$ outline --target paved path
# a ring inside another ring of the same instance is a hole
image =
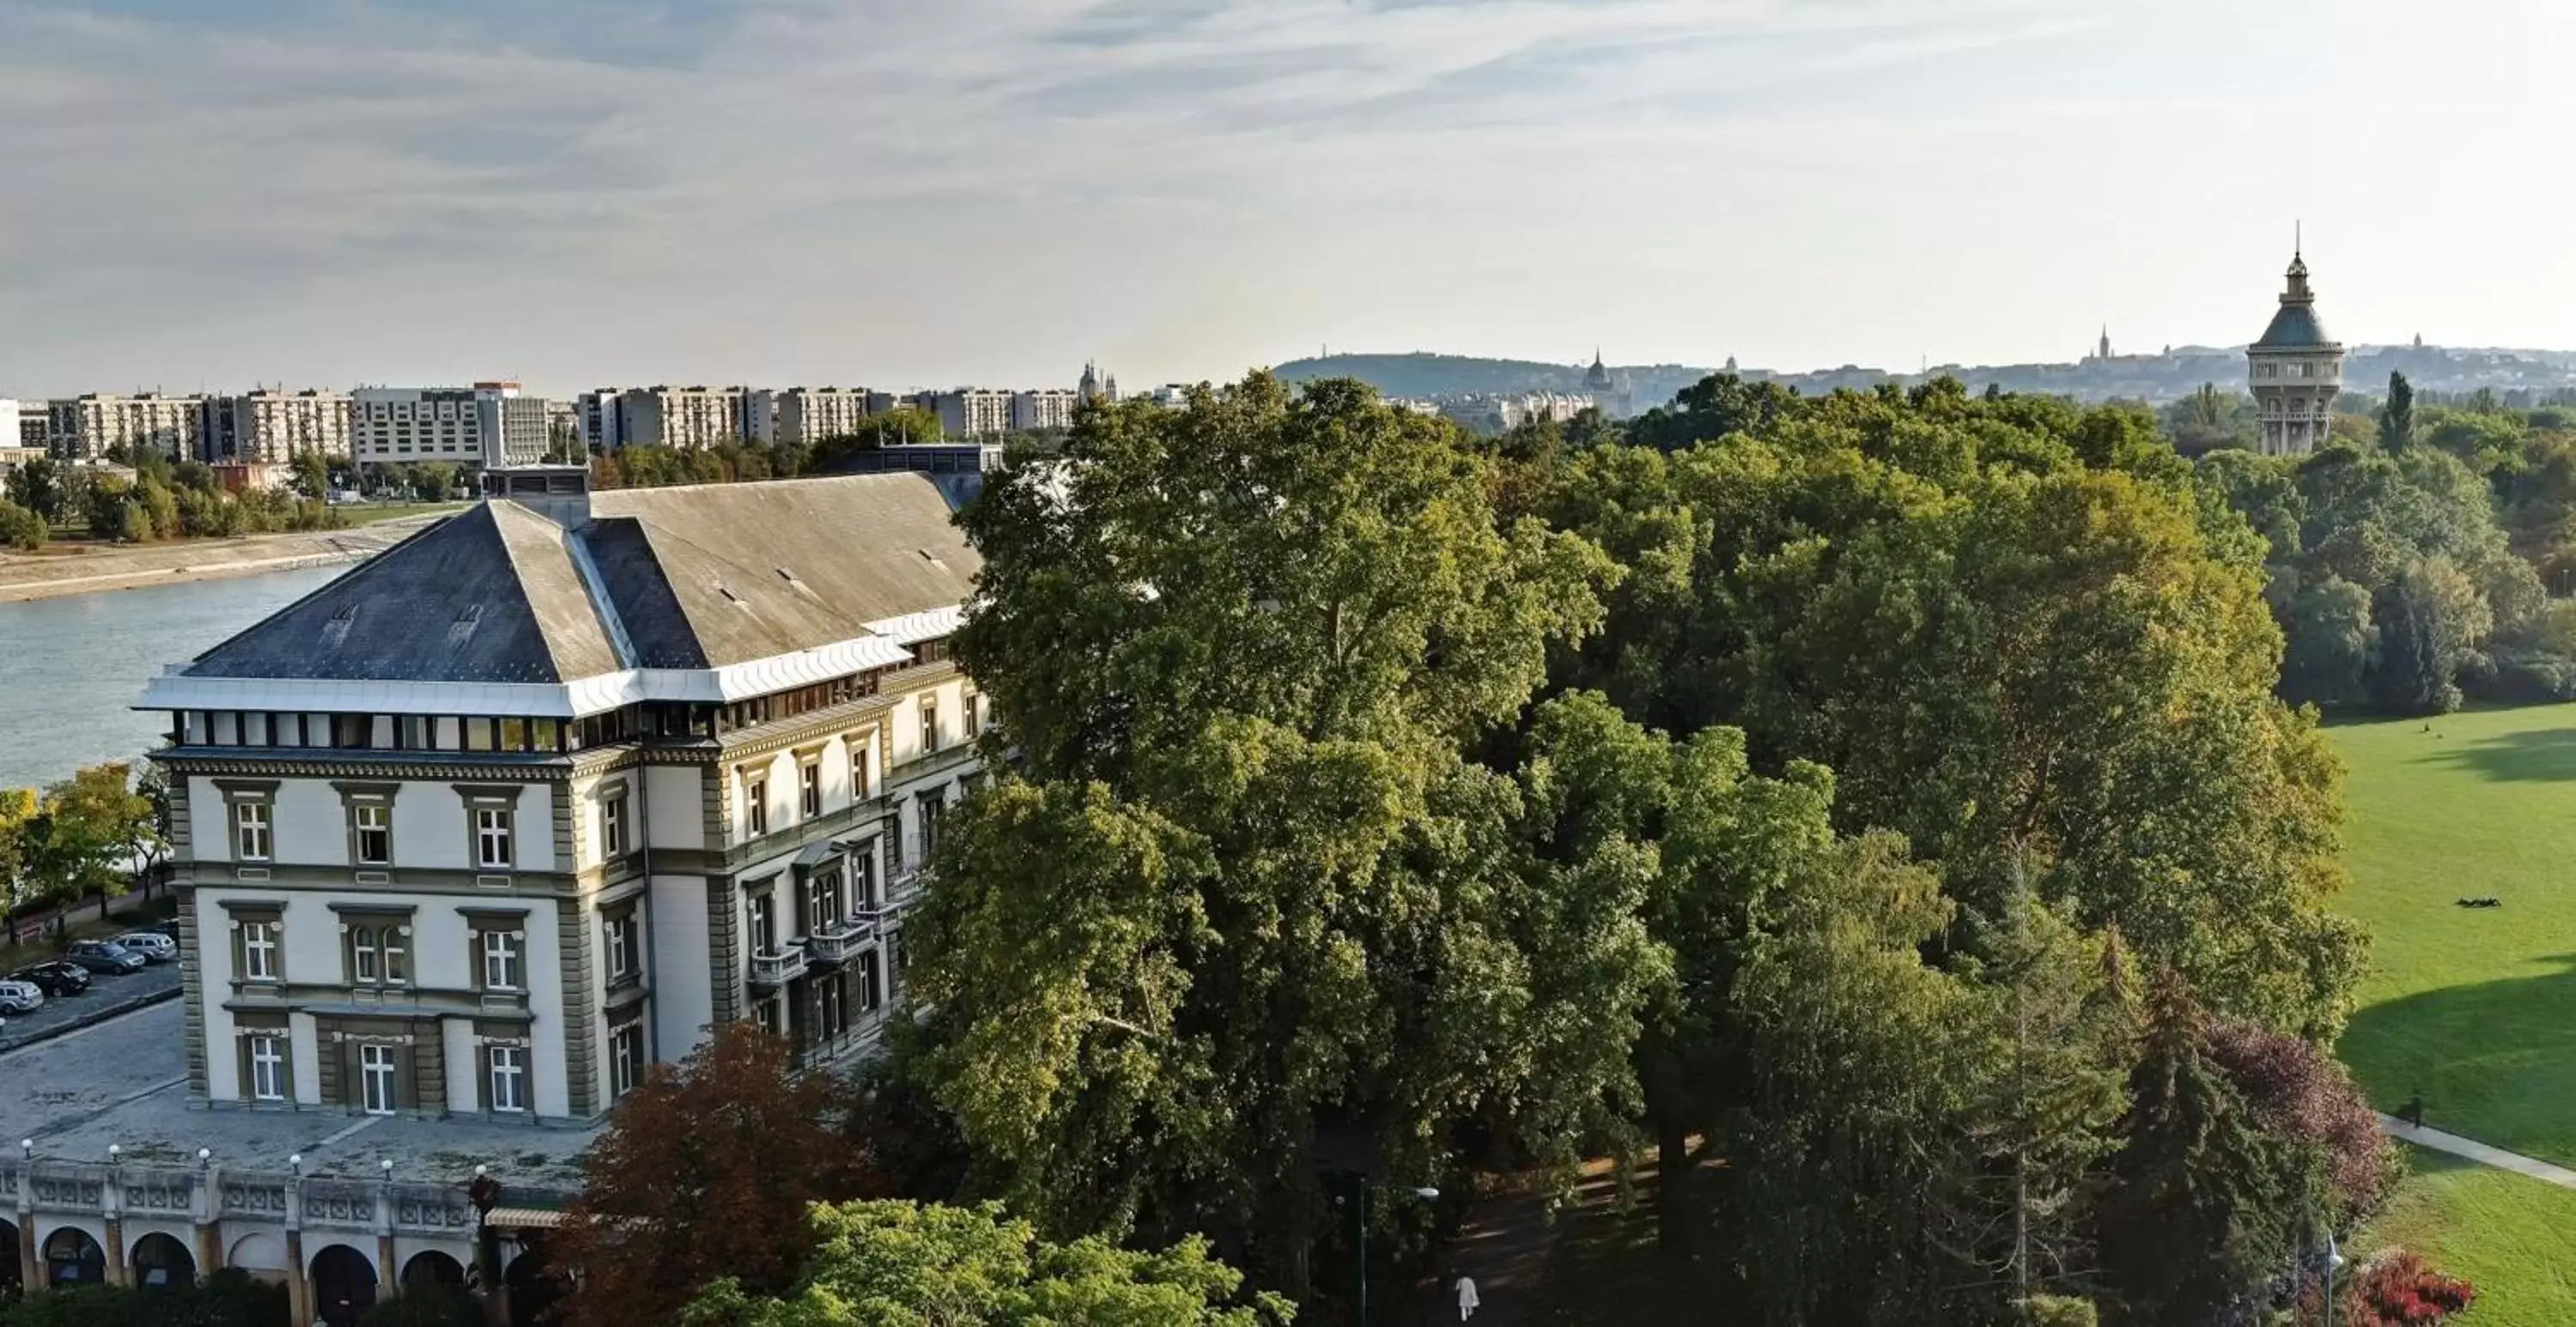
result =
[[[2502,1150],[2460,1136],[2429,1128],[2421,1128],[2384,1114],[2379,1117],[2386,1133],[2407,1142],[2527,1176],[2565,1188],[2576,1189],[2576,1171],[2534,1158]]]

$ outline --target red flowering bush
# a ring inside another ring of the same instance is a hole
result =
[[[2402,1250],[2393,1252],[2358,1270],[2338,1288],[2336,1323],[2342,1327],[2425,1327],[2444,1323],[2468,1307],[2475,1297],[2474,1287],[2465,1280],[2445,1276],[2427,1267],[2419,1254]],[[2301,1299],[2302,1322],[2318,1322],[2317,1295],[2313,1289]]]

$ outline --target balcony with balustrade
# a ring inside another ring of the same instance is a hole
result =
[[[803,976],[808,970],[808,958],[803,945],[790,941],[775,951],[755,952],[750,959],[749,983],[753,988],[773,990],[784,987],[790,980]]]
[[[864,920],[857,916],[816,928],[806,937],[803,947],[811,964],[818,966],[836,966],[851,960],[875,938],[875,920],[871,917]]]

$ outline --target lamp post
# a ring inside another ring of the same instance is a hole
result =
[[[2327,1234],[2327,1243],[2323,1319],[2324,1327],[2333,1327],[2334,1315],[2334,1287],[2335,1275],[2345,1261],[2339,1252],[2333,1233],[2329,1227]]]
[[[1357,1310],[1355,1327],[1366,1327],[1368,1319],[1368,1285],[1367,1239],[1369,1220],[1369,1179],[1366,1172],[1358,1172],[1357,1228]],[[1437,1187],[1419,1186],[1410,1190],[1415,1197],[1428,1201],[1436,1200],[1441,1194]]]

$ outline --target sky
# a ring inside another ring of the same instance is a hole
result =
[[[1323,349],[1452,353],[1791,368],[2073,359],[2106,323],[2117,350],[2244,342],[2267,321],[2300,222],[2324,318],[2340,339],[2576,348],[2576,177],[2559,158],[2576,103],[2576,4],[2553,0],[640,0],[636,0],[0,0],[0,395],[518,379],[558,395],[614,383],[1070,386],[1089,359],[1134,384],[1226,378]]]

